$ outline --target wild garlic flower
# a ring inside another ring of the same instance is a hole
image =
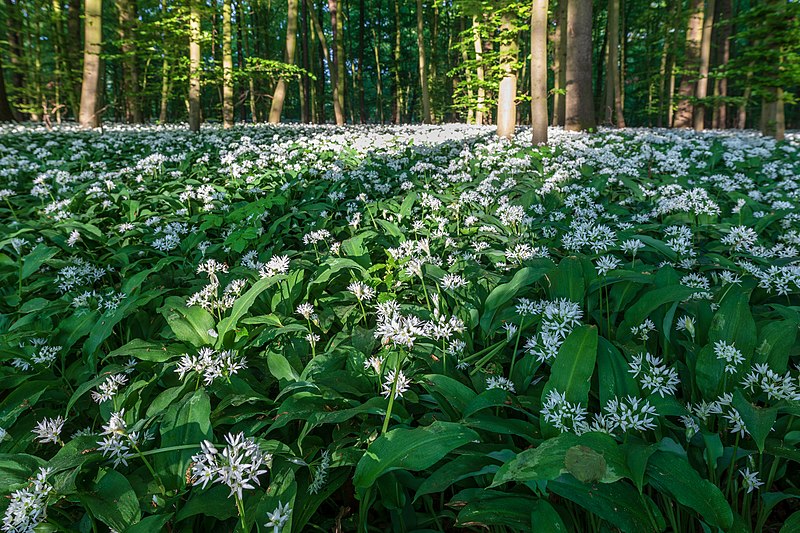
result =
[[[465,324],[461,319],[455,316],[448,317],[439,313],[438,307],[434,311],[434,316],[432,320],[424,323],[422,327],[425,332],[425,335],[435,340],[440,340],[442,339],[449,340],[453,335],[463,333],[465,329]]]
[[[623,242],[620,247],[622,251],[631,255],[634,257],[637,255],[638,250],[642,249],[645,245],[641,240],[637,239],[630,239]]]
[[[127,376],[124,374],[112,374],[106,378],[106,380],[98,386],[98,390],[92,392],[91,396],[96,403],[100,403],[112,399],[117,393],[119,388],[127,383]]]
[[[595,268],[599,276],[606,276],[609,272],[618,268],[621,264],[620,260],[613,256],[604,256],[597,259]]]
[[[46,479],[51,469],[41,468],[28,487],[11,492],[9,504],[3,518],[2,531],[12,533],[32,533],[38,525],[46,520],[47,516],[46,512],[49,498],[53,494],[54,488]]]
[[[283,504],[279,502],[275,510],[267,513],[268,522],[264,524],[265,527],[272,528],[272,533],[281,533],[286,523],[289,519],[292,511],[289,506],[289,503]]]
[[[441,285],[443,289],[448,290],[455,290],[465,286],[469,284],[462,276],[455,274],[446,274],[441,281]]]
[[[365,360],[363,364],[365,370],[371,369],[377,374],[379,374],[385,358],[378,356],[372,356]]]
[[[314,476],[312,482],[307,489],[310,494],[317,494],[324,486],[327,480],[328,472],[331,463],[330,456],[330,452],[324,449],[321,453],[320,462],[314,471]]]
[[[252,437],[246,437],[241,432],[235,435],[230,433],[226,435],[225,440],[227,444],[221,453],[210,441],[201,442],[201,452],[192,457],[192,484],[201,484],[204,489],[209,482],[217,482],[227,485],[231,490],[229,497],[235,494],[240,500],[244,489],[254,489],[256,485],[260,485],[259,476],[267,473],[272,456],[261,451],[258,445]]]
[[[746,226],[734,226],[729,229],[727,234],[722,238],[720,242],[736,251],[745,251],[752,247],[756,242],[758,238],[757,234],[753,229]]]
[[[98,449],[105,458],[107,456],[113,459],[115,468],[121,463],[126,466],[128,465],[127,460],[135,456],[134,449],[142,442],[150,440],[155,437],[148,431],[141,435],[136,431],[128,431],[128,426],[125,420],[125,409],[112,413],[108,423],[102,426],[101,438],[98,442]]]
[[[265,266],[260,269],[259,274],[261,278],[269,278],[278,275],[288,274],[290,261],[288,255],[283,255],[281,256],[272,256]]]
[[[382,316],[379,314],[377,327],[374,334],[375,338],[382,338],[382,344],[391,344],[395,346],[401,346],[409,349],[413,347],[417,337],[426,335],[424,323],[418,318],[412,315],[404,316],[397,311],[391,315]]]
[[[741,365],[744,361],[744,355],[732,343],[730,344],[723,340],[720,340],[714,343],[714,353],[718,359],[726,361],[725,371],[726,373],[735,374],[737,371],[737,366]]]
[[[566,400],[566,394],[553,389],[549,391],[541,410],[541,414],[545,421],[552,425],[562,433],[568,432],[579,433],[583,432],[586,422],[587,412],[586,408],[580,403],[571,403]]]
[[[758,489],[765,484],[760,480],[758,471],[751,471],[750,466],[740,469],[739,472],[742,477],[743,488],[744,488],[748,494]]]
[[[360,301],[368,301],[375,297],[376,293],[375,289],[369,286],[365,283],[360,281],[353,281],[347,288],[347,290],[354,294],[356,298]]]
[[[756,364],[741,383],[744,388],[749,391],[754,393],[761,392],[765,393],[770,400],[781,400],[800,401],[800,392],[797,385],[788,370],[785,375],[780,375],[769,368],[768,364],[764,363],[762,364]]]
[[[732,406],[728,406],[727,411],[723,414],[723,418],[728,422],[729,428],[729,432],[734,435],[737,434],[743,439],[749,432],[738,410]]]
[[[637,326],[631,327],[631,333],[639,338],[643,342],[648,340],[651,332],[655,330],[655,325],[651,319],[647,318],[642,323]]]
[[[695,335],[695,319],[687,315],[682,315],[684,316],[679,317],[676,324],[676,330],[681,331],[686,331],[693,339]]]
[[[394,398],[396,399],[400,398],[409,390],[411,382],[402,370],[397,371],[391,368],[386,374],[382,388],[381,394],[386,398],[390,397],[394,388]]]
[[[638,431],[643,431],[656,428],[655,419],[658,416],[654,407],[647,401],[631,396],[627,396],[622,399],[615,397],[609,400],[604,408],[605,415],[608,419],[613,430],[618,429],[624,433],[632,429]]]
[[[247,360],[243,357],[238,357],[233,350],[226,350],[219,352],[209,347],[201,347],[196,355],[192,356],[184,354],[174,370],[182,381],[193,372],[202,377],[205,385],[211,385],[216,379],[221,378],[229,379],[233,375],[237,374],[241,370],[247,368]]]
[[[674,395],[680,382],[677,371],[665,365],[662,358],[646,353],[633,356],[633,361],[629,364],[630,368],[629,372],[635,377],[639,379],[640,386],[646,391],[650,393],[656,393],[663,397],[666,395]]]
[[[499,389],[514,393],[516,392],[513,382],[509,379],[502,376],[489,376],[486,380],[487,390],[492,389]]]
[[[302,316],[307,320],[310,320],[314,315],[314,306],[310,303],[306,302],[299,305],[296,309],[296,313]]]
[[[65,423],[65,419],[59,415],[55,418],[46,418],[38,422],[36,426],[32,431],[35,434],[38,441],[43,444],[50,443],[62,443],[60,436]]]

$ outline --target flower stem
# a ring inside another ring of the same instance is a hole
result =
[[[399,375],[399,368],[395,368],[395,373],[390,393],[388,405],[384,421],[381,432],[381,436],[386,433],[391,415],[396,392],[397,382]],[[399,367],[399,363],[397,366]]]
[[[245,516],[245,512],[243,502],[241,498],[236,494],[235,498],[243,533],[248,533],[248,529]]]

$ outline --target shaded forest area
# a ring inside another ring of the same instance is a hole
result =
[[[498,125],[498,135],[509,136],[518,124],[563,125],[570,129],[591,129],[598,125],[712,128],[757,128],[778,138],[800,123],[794,93],[800,83],[800,4],[784,0],[600,0],[564,0],[521,2],[493,0],[186,0],[179,2],[144,0],[5,0],[1,10],[3,35],[0,86],[0,120],[59,122],[70,119],[95,128],[102,120],[131,123],[188,121],[194,130],[204,121],[232,125],[235,121],[327,123],[418,123],[461,122]]]

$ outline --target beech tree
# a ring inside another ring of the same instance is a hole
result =
[[[85,0],[84,23],[84,52],[79,121],[81,126],[87,128],[97,128],[100,124],[100,110],[98,106],[99,101],[98,96],[100,87],[101,71],[100,73],[101,63],[102,23],[102,0]]]

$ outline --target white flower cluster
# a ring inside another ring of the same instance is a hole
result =
[[[193,372],[202,377],[205,385],[211,385],[217,378],[228,378],[248,366],[244,357],[238,357],[233,350],[226,350],[219,352],[209,347],[201,347],[196,355],[184,354],[174,370],[182,381]]]
[[[48,501],[54,490],[53,486],[46,480],[51,470],[41,467],[29,487],[16,490],[10,494],[10,501],[3,518],[2,531],[9,533],[33,533],[39,524],[46,520],[46,513]]]
[[[588,411],[582,404],[566,401],[566,394],[553,389],[549,391],[541,412],[543,419],[561,432],[569,432],[577,434],[596,431],[612,434],[618,431],[624,433],[631,430],[644,431],[656,428],[655,421],[658,415],[654,407],[647,401],[631,396],[620,398],[614,397],[607,402],[602,412],[594,414],[591,423],[588,422]]]
[[[639,379],[639,383],[642,388],[648,392],[658,394],[662,397],[674,395],[680,382],[677,371],[673,368],[669,367],[665,365],[662,358],[646,353],[633,356],[633,361],[629,364],[630,368],[629,372],[635,377]]]
[[[525,346],[527,352],[537,357],[538,361],[546,361],[554,359],[565,339],[574,328],[581,323],[583,312],[579,304],[563,299],[552,301],[542,300],[535,302],[525,299],[520,299],[517,308],[518,313],[523,316],[527,314],[536,315],[541,315],[541,322],[538,333],[534,336],[527,339]]]
[[[226,484],[231,490],[229,497],[235,494],[241,500],[243,489],[254,489],[256,485],[260,485],[259,476],[267,472],[272,458],[270,454],[263,453],[253,438],[249,437],[245,438],[243,432],[235,435],[229,433],[225,438],[227,444],[221,453],[210,441],[201,442],[201,452],[192,457],[192,484],[201,484],[204,489],[209,482]]]

